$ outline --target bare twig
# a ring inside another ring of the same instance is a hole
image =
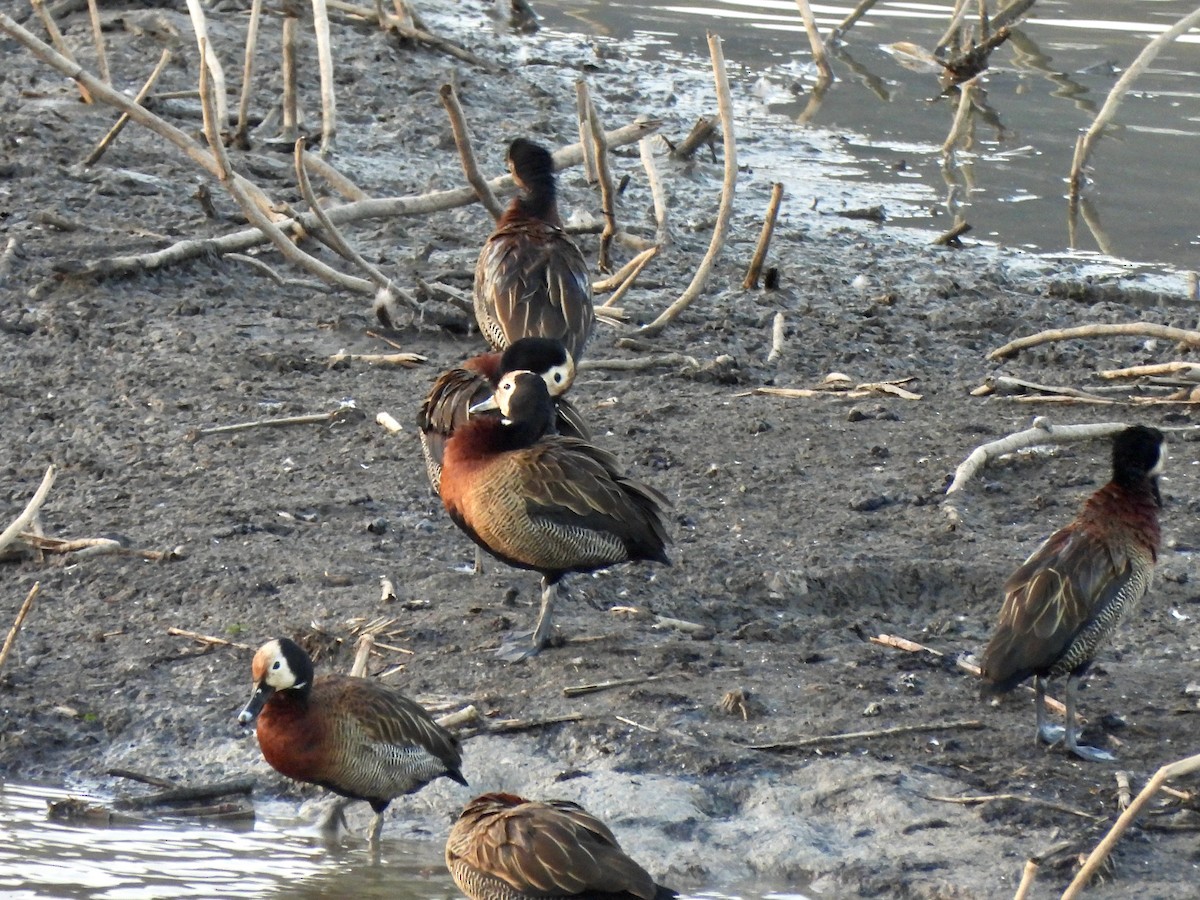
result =
[[[243,148],[248,146],[249,109],[253,80],[254,56],[256,50],[263,0],[252,0],[245,47],[241,93],[239,101],[238,116],[234,139],[237,146]]]
[[[451,41],[440,37],[416,26],[410,27],[394,20],[391,24],[396,33],[409,40],[414,41],[468,63],[489,72],[497,72],[499,67]]]
[[[295,425],[320,424],[334,424],[344,421],[360,420],[364,415],[353,404],[347,403],[328,413],[293,416],[247,422],[201,429],[191,429],[186,436],[186,440],[191,441],[210,435],[235,432],[264,427],[283,427]]]
[[[226,84],[222,65],[213,48],[207,32],[207,23],[201,0],[186,0],[191,23],[196,36],[200,52],[202,76],[207,70],[207,75],[212,81],[212,91],[218,135],[228,126],[229,120],[227,106]]]
[[[94,42],[97,54],[97,63],[99,75],[104,82],[111,85],[112,81],[107,58],[99,13],[97,0],[87,0],[88,7]]]
[[[30,0],[31,5],[41,20],[51,40],[52,45],[64,59],[74,66],[79,66],[51,14],[44,6],[44,0]],[[93,102],[93,96],[90,88],[85,84],[77,82],[77,88],[84,102],[89,104]],[[0,24],[9,17],[0,12]]]
[[[1062,900],[1073,900],[1081,894],[1121,837],[1153,796],[1166,782],[1174,778],[1200,771],[1200,754],[1160,767],[1134,800],[1116,821],[1106,836],[1091,853],[1078,873],[1062,896]]]
[[[936,238],[932,243],[935,246],[962,247],[961,236],[971,231],[973,227],[964,220],[960,220],[953,227]]]
[[[986,727],[983,722],[976,720],[960,720],[941,723],[924,723],[864,731],[833,734],[764,744],[748,745],[748,749],[773,752],[783,752],[826,744],[935,731],[964,730],[979,730]]]
[[[652,322],[636,331],[639,336],[648,337],[657,335],[686,309],[702,292],[725,242],[731,216],[737,177],[737,159],[733,108],[720,37],[715,32],[709,32],[708,39],[722,128],[725,160],[721,199],[710,245],[691,282],[680,297]]]
[[[321,154],[326,156],[333,151],[336,134],[336,99],[334,85],[332,50],[330,40],[329,20],[326,0],[312,0],[313,17],[317,48],[321,90],[322,112],[322,129]]]
[[[368,195],[346,176],[331,165],[327,160],[316,154],[305,152],[304,157],[305,167],[325,180],[331,187],[349,201],[358,201],[367,199]]]
[[[113,802],[114,809],[143,809],[147,807],[203,800],[235,794],[250,794],[257,780],[251,776],[217,783],[166,789],[158,793],[139,797],[120,798]]]
[[[40,582],[35,582],[23,602],[0,650],[0,668],[1,670],[10,653],[25,619],[31,608],[34,600],[40,589]]]
[[[579,371],[642,371],[663,366],[699,366],[699,362],[696,358],[675,352],[662,354],[648,355],[630,359],[617,358],[611,359],[584,359],[578,365]]]
[[[965,17],[967,4],[966,0],[956,0],[955,6],[951,16],[951,20],[945,32],[935,47],[934,53],[939,55],[952,44],[957,44],[957,36]]]
[[[597,263],[597,270],[605,272],[611,271],[610,253],[612,241],[617,232],[615,212],[616,196],[603,129],[596,107],[589,99],[588,112],[588,121],[590,136],[594,146],[596,168],[601,197],[601,209],[604,220],[604,228],[602,232]]]
[[[168,627],[166,632],[170,635],[184,637],[205,645],[211,645],[226,646],[252,652],[255,648],[248,645],[213,636],[206,635],[173,627]]]
[[[590,683],[563,687],[562,692],[564,697],[570,698],[604,691],[616,688],[637,685],[649,682],[658,681],[671,676],[657,675],[650,675],[646,676],[607,680],[602,682]]]
[[[452,84],[446,83],[440,87],[439,94],[449,116],[453,134],[465,176],[483,205],[494,218],[498,220],[504,212],[504,208],[497,199],[479,168],[472,144],[464,113]]]
[[[874,6],[877,0],[860,0],[857,6],[829,34],[826,39],[826,45],[835,45],[841,41],[847,31]]]
[[[108,768],[107,774],[114,777],[132,780],[165,789],[172,789],[178,786],[171,780],[118,767]]]
[[[1040,798],[1008,793],[998,794],[966,796],[959,797],[936,795],[926,795],[926,798],[933,801],[967,805],[999,801],[1010,801],[1024,803],[1050,809],[1093,820],[1099,820],[1100,816],[1053,801]]]
[[[1191,347],[1200,347],[1200,332],[1152,323],[1134,323],[1093,324],[1062,329],[1051,329],[1013,341],[989,353],[987,359],[992,360],[1001,360],[1012,356],[1023,350],[1046,343],[1073,339],[1118,336],[1135,336],[1154,337],[1181,343]]]
[[[766,257],[776,222],[783,193],[783,184],[778,182],[773,184],[771,195],[758,242],[742,286],[747,290],[757,288],[759,279]]]
[[[581,713],[568,714],[552,716],[540,719],[511,719],[494,721],[482,728],[476,734],[504,734],[530,730],[553,725],[580,721],[585,718]]]
[[[1098,371],[1098,376],[1106,380],[1160,376],[1176,376],[1188,381],[1195,381],[1200,382],[1200,363],[1180,361],[1133,366],[1120,369]]]
[[[1132,84],[1149,66],[1163,48],[1200,22],[1200,7],[1148,43],[1136,59],[1129,66],[1114,85],[1092,124],[1077,144],[1069,178],[1071,196],[1077,195],[1081,188],[1081,173],[1088,160],[1094,143],[1115,115],[1121,101]]]
[[[165,561],[183,558],[184,554],[182,546],[160,551],[131,548],[112,538],[89,538],[68,540],[53,538],[30,532],[24,532],[19,536],[22,542],[39,551],[63,555],[73,553],[79,556],[94,556],[112,554],[128,555],[155,561]]]
[[[601,306],[597,308],[597,315],[602,310],[607,310],[610,314],[615,312],[615,306],[631,288],[643,270],[658,252],[658,247],[651,247],[639,254],[631,260],[632,268],[625,279],[620,285]]]
[[[282,120],[280,137],[283,142],[294,143],[300,136],[299,121],[300,117],[297,81],[297,66],[299,22],[293,7],[285,5],[282,28],[282,51],[281,55],[282,83]]]
[[[652,247],[640,252],[617,271],[603,279],[593,282],[592,288],[594,293],[602,293],[614,290],[626,282],[634,270],[643,262],[654,256],[657,252],[658,247]]]
[[[129,113],[123,113],[104,137],[83,162],[83,166],[91,166],[96,163],[119,134],[130,119]],[[147,96],[171,58],[171,50],[163,48],[159,61],[142,87],[132,102],[140,106]]]
[[[24,509],[17,517],[0,535],[0,553],[30,526],[28,525],[33,521],[55,481],[56,469],[52,464],[47,467],[39,486]]]
[[[827,84],[832,80],[833,76],[825,46],[821,38],[808,0],[795,0],[810,43],[814,62],[818,69],[820,81]]]
[[[412,368],[428,361],[427,357],[418,354],[407,352],[401,352],[385,354],[350,354],[342,351],[328,357],[328,364],[333,365],[343,362],[357,362],[370,364],[394,365],[406,368]]]
[[[438,724],[444,728],[458,728],[476,722],[481,718],[481,714],[475,705],[470,704],[457,711],[440,717],[436,720]]]
[[[1030,891],[1037,876],[1039,869],[1039,863],[1033,859],[1027,859],[1022,873],[1022,877],[1014,896],[1014,900],[1027,900]]]

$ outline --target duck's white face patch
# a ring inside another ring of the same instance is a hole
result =
[[[558,397],[567,391],[573,382],[575,375],[575,366],[573,360],[569,358],[563,363],[552,367],[543,374],[543,378],[552,397]]]
[[[1157,461],[1148,474],[1152,477],[1160,476],[1163,470],[1165,462],[1167,445],[1165,441],[1160,444],[1158,457]]]
[[[289,664],[278,641],[274,640],[264,645],[256,652],[252,665],[252,674],[255,684],[264,683],[276,690],[286,690],[296,686],[296,677]]]

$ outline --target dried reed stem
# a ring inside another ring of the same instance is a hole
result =
[[[654,159],[652,138],[646,137],[639,142],[639,153],[650,186],[656,221],[656,231],[655,240],[659,247],[665,246],[670,240],[668,221],[668,213],[666,193]]]
[[[826,41],[826,45],[834,45],[841,41],[847,31],[869,11],[878,0],[861,0],[858,4],[845,19],[828,34]]]
[[[248,147],[249,109],[253,79],[254,59],[257,43],[263,0],[252,0],[245,47],[243,67],[242,83],[235,134],[235,145],[244,149]]]
[[[1062,896],[1061,900],[1073,900],[1080,895],[1121,837],[1139,813],[1166,782],[1174,778],[1200,771],[1200,755],[1195,755],[1161,767],[1158,770],[1114,824],[1109,832],[1091,853],[1078,873]]]
[[[47,32],[53,46],[60,54],[72,63],[79,66],[56,23],[48,10],[44,7],[44,0],[30,0],[31,5],[41,20]],[[93,100],[91,93],[87,86],[77,82],[77,86],[83,102],[91,104]],[[0,13],[5,19],[9,18],[2,13]]]
[[[775,362],[780,358],[782,354],[785,336],[785,317],[783,312],[777,312],[773,318],[771,347],[767,359],[768,364]]]
[[[122,113],[109,131],[82,163],[85,167],[94,165],[118,136],[130,119],[129,113]],[[171,50],[163,48],[162,52],[158,63],[132,102],[140,106],[147,96],[171,58]]]
[[[651,247],[642,251],[623,266],[616,272],[603,279],[593,282],[592,288],[594,293],[604,293],[618,288],[627,280],[631,272],[644,260],[654,255],[658,252],[658,247]]]
[[[281,139],[289,143],[294,142],[299,136],[299,107],[297,83],[297,54],[298,18],[285,12],[282,28],[282,114]]]
[[[591,108],[591,103],[589,89],[586,80],[581,78],[575,82],[578,126],[580,141],[584,151],[584,161],[585,179],[589,185],[596,184],[597,174],[595,156],[595,147],[590,138],[589,112]]]
[[[1077,145],[1069,178],[1071,195],[1077,195],[1081,187],[1081,171],[1086,164],[1094,143],[1115,115],[1121,101],[1132,84],[1149,66],[1163,48],[1200,22],[1200,7],[1147,44],[1147,45],[1114,85],[1092,124]]]
[[[229,126],[225,77],[222,66],[208,36],[206,17],[200,0],[186,0],[189,14],[201,54],[201,72],[207,69],[208,75],[211,79],[214,98],[216,121],[219,125],[218,134]]]
[[[720,37],[715,32],[708,32],[708,41],[712,62],[724,144],[724,174],[720,204],[710,245],[691,282],[680,297],[651,323],[637,330],[635,334],[646,337],[657,335],[698,297],[706,284],[716,260],[723,248],[731,217],[737,177],[737,162],[733,107],[726,72]]]
[[[33,601],[40,589],[40,582],[35,582],[21,606],[4,642],[3,646],[0,650],[0,668],[1,670],[9,655],[25,619],[32,606]]]
[[[598,309],[608,310],[612,311],[615,306],[631,288],[643,270],[658,252],[658,247],[652,247],[640,253],[631,261],[632,265],[628,275],[611,295]]]
[[[351,677],[363,678],[367,677],[367,669],[369,658],[375,643],[375,638],[372,633],[367,632],[360,635],[356,644],[356,654],[349,673]]]
[[[334,84],[333,63],[328,14],[326,0],[312,0],[315,36],[317,45],[322,109],[322,128],[321,155],[326,156],[333,152],[336,133],[336,97]]]
[[[1025,864],[1020,882],[1014,896],[1014,900],[1027,900],[1030,891],[1037,876],[1039,869],[1039,863],[1032,859],[1028,859]]]
[[[480,169],[474,152],[466,119],[453,85],[445,82],[439,90],[440,97],[450,119],[453,134],[465,176],[482,204],[496,221],[503,215],[504,209],[491,189]]]
[[[824,43],[821,38],[808,0],[795,0],[811,46],[814,62],[819,72],[819,81],[826,84],[832,81],[833,75]]]
[[[108,63],[100,19],[97,0],[87,0],[92,31],[97,54],[97,65],[100,78],[107,84],[111,85],[112,81]]]
[[[347,200],[356,201],[368,199],[368,195],[345,175],[336,169],[327,161],[320,156],[306,151],[304,155],[304,162],[306,168],[321,176],[325,181]]]
[[[766,214],[758,242],[753,257],[742,285],[744,289],[757,289],[760,277],[776,222],[783,193],[783,183],[773,183],[772,191]]]

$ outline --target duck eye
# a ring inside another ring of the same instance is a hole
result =
[[[277,660],[273,663],[272,668],[272,670],[279,670],[281,667],[281,662]]]
[[[564,377],[561,372],[557,372],[554,376],[555,383],[562,383]]]

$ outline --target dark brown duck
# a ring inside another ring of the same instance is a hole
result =
[[[445,854],[447,866],[459,889],[471,900],[533,900],[543,898],[579,898],[585,900],[671,900],[677,893],[659,884],[623,850],[609,829],[580,806],[568,801],[530,801],[511,794],[495,793],[477,797],[466,806],[448,836]]]
[[[513,140],[507,154],[510,169],[521,192],[511,202],[482,249],[475,269],[474,304],[477,324],[491,347],[501,351],[522,337],[545,337],[560,340],[575,361],[581,358],[595,322],[590,275],[581,252],[563,229],[558,210],[553,158],[547,149],[525,138]]]
[[[457,739],[431,719],[425,709],[392,687],[368,679],[329,674],[315,679],[311,657],[289,638],[279,638],[262,645],[253,658],[252,675],[255,686],[251,699],[237,718],[243,726],[257,721],[257,736],[263,756],[272,767],[289,778],[322,786],[347,799],[325,823],[335,825],[345,804],[355,799],[369,803],[376,814],[369,835],[371,842],[378,842],[385,809],[395,797],[414,792],[440,776],[467,785],[460,771],[461,755]]]
[[[621,473],[615,457],[583,440],[548,434],[555,410],[543,379],[529,371],[505,374],[493,398],[472,410],[499,408],[502,417],[472,415],[470,423],[456,430],[445,446],[441,484],[442,500],[452,519],[482,548],[509,565],[542,573],[542,607],[530,641],[515,639],[500,649],[501,656],[514,661],[536,653],[546,645],[553,631],[552,610],[559,581],[569,572],[590,572],[624,562],[644,560],[670,564],[664,548],[668,542],[663,515],[668,502],[660,492]]]
[[[1090,497],[1074,520],[1048,538],[1008,579],[998,623],[982,659],[985,696],[1009,691],[1031,676],[1035,678],[1037,736],[1048,744],[1065,738],[1066,747],[1077,756],[1091,761],[1109,761],[1116,758],[1107,751],[1079,744],[1076,723],[1077,681],[1084,676],[1096,653],[1150,586],[1160,544],[1159,513],[1162,503],[1157,480],[1163,461],[1163,434],[1155,428],[1135,426],[1118,433],[1113,440],[1112,480]],[[1046,722],[1044,705],[1045,681],[1066,674],[1066,729]]]

